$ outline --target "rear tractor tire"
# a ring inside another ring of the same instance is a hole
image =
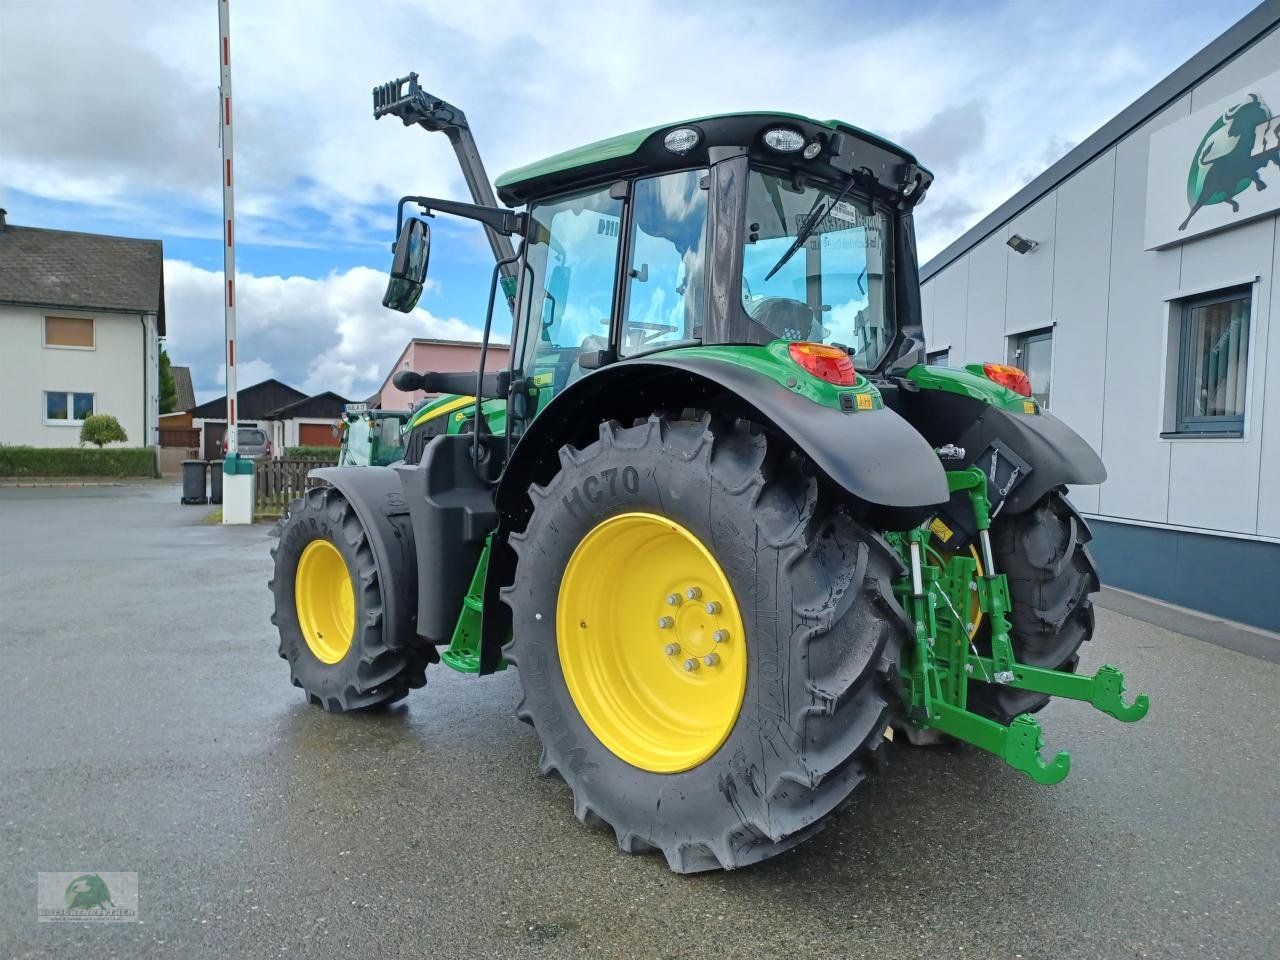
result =
[[[394,703],[424,683],[426,660],[412,645],[414,634],[410,625],[386,622],[383,592],[398,580],[392,571],[379,570],[368,534],[351,504],[335,487],[310,488],[304,497],[292,503],[281,527],[279,542],[272,552],[276,570],[269,585],[275,601],[272,622],[279,628],[279,655],[289,663],[293,685],[301,687],[310,701],[331,712],[374,709]]]
[[[1015,660],[1030,665],[1074,673],[1080,646],[1094,634],[1094,612],[1090,595],[1100,588],[1096,567],[1086,545],[1092,536],[1087,525],[1067,499],[1064,488],[1054,488],[1023,514],[996,516],[991,528],[992,546],[997,571],[1007,576],[1011,604],[1010,633]],[[1037,712],[1050,702],[1047,694],[988,684],[971,684],[969,694],[969,708],[1006,724],[1019,714]],[[977,641],[985,653],[990,651],[989,631],[983,627]]]
[[[883,539],[828,502],[806,461],[747,421],[675,420],[654,416],[629,428],[604,422],[597,441],[581,449],[561,448],[559,471],[547,485],[529,488],[534,510],[525,530],[510,536],[518,567],[502,598],[513,610],[513,639],[503,652],[517,666],[523,693],[517,716],[535,727],[542,741],[541,771],[558,773],[571,789],[577,818],[611,825],[623,852],[661,851],[677,873],[740,867],[769,858],[812,836],[881,760],[885,751],[885,730],[900,707],[898,663],[910,627],[890,588],[901,567]]]

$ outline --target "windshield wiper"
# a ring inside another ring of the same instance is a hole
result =
[[[849,181],[828,207],[820,210],[816,207],[801,225],[793,242],[778,261],[763,278],[766,282],[782,268],[806,242],[823,219],[842,201],[852,188],[855,180],[851,179]]]

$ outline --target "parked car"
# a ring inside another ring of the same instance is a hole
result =
[[[238,430],[238,452],[243,457],[258,461],[270,459],[272,452],[272,445],[264,430],[259,428],[241,427]],[[222,445],[222,453],[227,454],[229,447],[228,441],[224,438]]]

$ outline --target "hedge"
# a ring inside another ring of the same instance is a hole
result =
[[[151,448],[39,448],[27,446],[0,446],[0,477],[156,477],[155,453]]]
[[[297,446],[287,447],[285,453],[287,459],[322,460],[337,463],[340,448],[331,446],[310,446]]]

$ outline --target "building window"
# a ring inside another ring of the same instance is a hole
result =
[[[949,367],[949,349],[943,349],[927,353],[927,364],[932,366]]]
[[[1052,369],[1052,327],[1011,335],[1008,340],[1008,363],[1023,370],[1029,377],[1034,398],[1046,409],[1050,404]]]
[[[44,318],[44,342],[46,347],[53,347],[83,349],[95,349],[95,337],[94,320],[85,318],[72,318],[48,316]]]
[[[53,391],[46,391],[44,395],[45,423],[57,425],[79,425],[94,412],[94,394],[88,393]]]
[[[1249,288],[1239,288],[1182,301],[1178,361],[1176,430],[1178,434],[1242,436],[1245,404],[1251,294]]]

